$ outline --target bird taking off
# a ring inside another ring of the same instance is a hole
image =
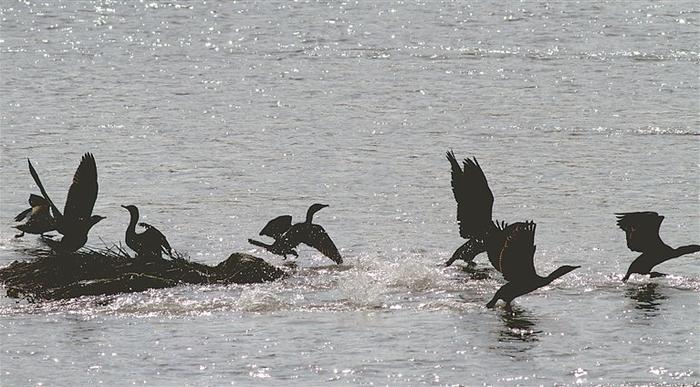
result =
[[[73,252],[85,245],[90,229],[98,222],[105,218],[98,215],[92,215],[98,192],[97,171],[95,159],[91,153],[85,153],[74,175],[72,183],[69,188],[63,214],[50,198],[30,160],[28,160],[29,171],[49,206],[50,212],[55,222],[56,230],[64,236],[60,241],[44,238],[45,242],[56,252]]]
[[[535,272],[534,257],[535,250],[534,239],[536,225],[533,221],[515,223],[504,228],[505,238],[500,251],[495,251],[492,264],[500,271],[508,282],[497,290],[491,301],[485,306],[492,309],[499,299],[504,300],[508,309],[512,300],[549,284],[556,279],[581,266],[561,266],[544,278]]]
[[[627,247],[632,251],[643,253],[632,262],[622,280],[626,282],[633,273],[642,274],[648,274],[653,278],[666,275],[658,272],[652,272],[653,267],[666,261],[675,258],[700,251],[700,245],[689,245],[673,248],[665,244],[661,239],[659,235],[660,226],[664,219],[664,217],[655,212],[632,212],[628,213],[617,213],[617,225],[625,232],[626,236]]]

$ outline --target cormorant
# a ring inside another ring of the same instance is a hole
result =
[[[130,222],[125,234],[125,241],[128,247],[137,253],[137,257],[147,259],[162,258],[162,252],[166,253],[172,258],[172,250],[166,238],[157,228],[145,223],[138,223],[139,217],[139,211],[137,207],[133,205],[121,206],[130,212]],[[136,229],[137,222],[140,226],[145,228],[145,231],[141,233],[136,233]]]
[[[89,231],[94,225],[106,217],[91,214],[98,194],[97,170],[95,160],[92,154],[86,153],[83,157],[74,175],[73,180],[68,192],[63,215],[48,195],[44,188],[34,167],[28,158],[28,163],[31,175],[42,193],[44,199],[48,202],[51,214],[55,222],[56,230],[64,236],[59,242],[45,237],[44,241],[55,251],[62,252],[72,252],[78,250],[86,243]]]
[[[487,304],[487,308],[493,308],[499,299],[504,300],[508,309],[512,300],[520,296],[531,292],[547,285],[556,279],[581,266],[561,266],[546,277],[541,277],[536,273],[533,261],[535,249],[534,239],[536,224],[532,221],[515,223],[505,228],[506,236],[499,254],[494,257],[494,263],[498,266],[497,269],[502,272],[504,277],[508,282],[499,289]]]
[[[342,264],[342,258],[337,248],[323,227],[312,222],[314,214],[322,208],[328,207],[328,205],[316,203],[310,206],[307,212],[306,221],[292,225],[292,217],[288,215],[283,215],[272,220],[261,230],[260,235],[270,236],[276,240],[273,244],[268,244],[251,239],[248,240],[251,244],[262,247],[274,254],[281,255],[286,259],[286,255],[293,255],[298,258],[298,253],[294,250],[301,242],[316,249],[324,255],[328,257],[338,264]]]
[[[30,208],[23,211],[14,218],[15,222],[25,221],[24,223],[14,226],[13,227],[21,231],[21,234],[15,235],[15,238],[23,237],[25,233],[36,234],[42,235],[47,232],[52,231],[56,229],[56,223],[53,217],[51,216],[48,201],[39,195],[30,194],[29,200]]]
[[[666,261],[675,258],[700,251],[700,245],[691,245],[681,246],[675,249],[665,244],[661,239],[659,235],[659,230],[664,217],[655,212],[634,212],[630,213],[617,213],[617,224],[626,234],[626,240],[628,248],[633,251],[643,253],[633,261],[629,267],[622,281],[627,281],[632,273],[644,274],[649,274],[652,279],[666,274],[651,271],[653,267]]]
[[[484,174],[476,159],[464,159],[462,170],[452,150],[448,151],[447,158],[451,164],[451,183],[454,196],[457,203],[457,218],[459,225],[460,236],[468,240],[455,251],[450,259],[444,265],[449,266],[459,259],[469,263],[479,254],[486,251],[486,239],[491,232],[495,231],[492,221],[492,211],[494,198]]]

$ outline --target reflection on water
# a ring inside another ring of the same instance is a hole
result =
[[[513,306],[510,310],[504,309],[501,315],[501,318],[504,324],[504,328],[499,332],[500,334],[499,341],[504,342],[522,341],[525,342],[534,342],[538,341],[538,335],[542,332],[536,329],[535,321],[528,313],[521,309]]]
[[[661,301],[667,299],[667,296],[659,292],[657,283],[647,283],[635,287],[631,287],[626,290],[626,295],[636,302],[635,308],[643,311],[646,316],[653,317],[658,315],[659,307],[661,305]]]

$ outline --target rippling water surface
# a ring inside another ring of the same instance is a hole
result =
[[[700,234],[699,11],[697,2],[613,2],[517,3],[392,1],[388,2],[255,2],[7,1],[0,3],[0,166],[0,265],[27,258],[42,245],[35,237],[13,238],[12,217],[24,208],[28,194],[36,191],[24,160],[31,157],[54,199],[61,204],[82,152],[93,151],[98,162],[100,193],[94,212],[108,217],[92,230],[89,244],[97,247],[121,241],[129,217],[120,204],[138,204],[145,219],[165,232],[174,247],[199,262],[214,264],[236,250],[256,254],[279,266],[285,262],[246,243],[273,217],[288,213],[301,220],[311,202],[331,204],[316,215],[342,251],[346,264],[337,267],[312,249],[302,248],[291,278],[271,284],[243,286],[184,286],[144,293],[31,304],[0,297],[0,382],[4,385],[153,384],[157,385],[290,384],[416,385],[699,384],[698,329],[700,278],[697,253],[659,266],[669,277],[651,280],[637,275],[626,285],[619,280],[636,254],[626,249],[623,233],[615,226],[615,211],[655,210],[666,216],[660,235],[672,246],[697,243]],[[515,301],[515,314],[483,307],[503,281],[480,255],[475,272],[440,266],[460,244],[445,151],[479,158],[495,196],[494,217],[510,221],[537,220],[535,265],[540,274],[565,263],[584,266],[547,287]]]

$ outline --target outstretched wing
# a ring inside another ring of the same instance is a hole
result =
[[[58,219],[62,219],[62,215],[59,209],[55,205],[48,195],[42,183],[41,182],[39,177],[30,160],[27,158],[30,173],[41,192],[44,198],[49,204],[54,216]],[[31,195],[30,197],[30,206],[31,204]]]
[[[617,224],[626,234],[627,247],[631,250],[637,252],[643,252],[665,246],[659,235],[659,230],[664,217],[655,212],[633,212],[631,213],[617,213]]]
[[[485,176],[476,159],[465,159],[463,164],[464,168],[461,168],[453,152],[449,150],[447,157],[451,164],[451,181],[453,193],[457,204],[457,217],[460,227],[460,236],[464,238],[481,237],[491,224],[492,210],[494,199]]]
[[[159,245],[168,255],[172,257],[172,250],[170,245],[165,236],[158,229],[151,225],[143,222],[138,224],[146,229],[142,235],[145,240],[152,241],[159,244]]]
[[[531,279],[536,277],[533,259],[535,250],[534,239],[536,224],[531,221],[523,223],[516,223],[510,226],[505,229],[506,235],[504,244],[498,259],[499,266],[504,277],[508,281],[519,281]]]
[[[485,241],[486,249],[489,260],[494,268],[500,272],[502,272],[500,264],[500,257],[505,244],[507,235],[520,223],[508,224],[502,221],[503,222],[493,222],[493,225],[486,237]]]
[[[33,208],[28,208],[17,215],[14,219],[17,222],[19,222],[26,218],[30,213],[32,213]]]
[[[260,231],[259,235],[269,236],[275,239],[279,239],[282,235],[290,229],[292,225],[292,216],[288,215],[284,215],[275,218],[268,222],[266,226]]]
[[[97,171],[95,159],[91,153],[86,153],[82,158],[81,162],[74,175],[72,184],[69,189],[64,209],[64,216],[69,222],[82,221],[90,218],[94,205],[96,201],[98,192]]]
[[[342,264],[342,258],[336,246],[322,226],[315,224],[300,223],[291,227],[288,232],[283,235],[280,241],[281,244],[290,249],[292,249],[302,243],[314,248],[338,264]]]

